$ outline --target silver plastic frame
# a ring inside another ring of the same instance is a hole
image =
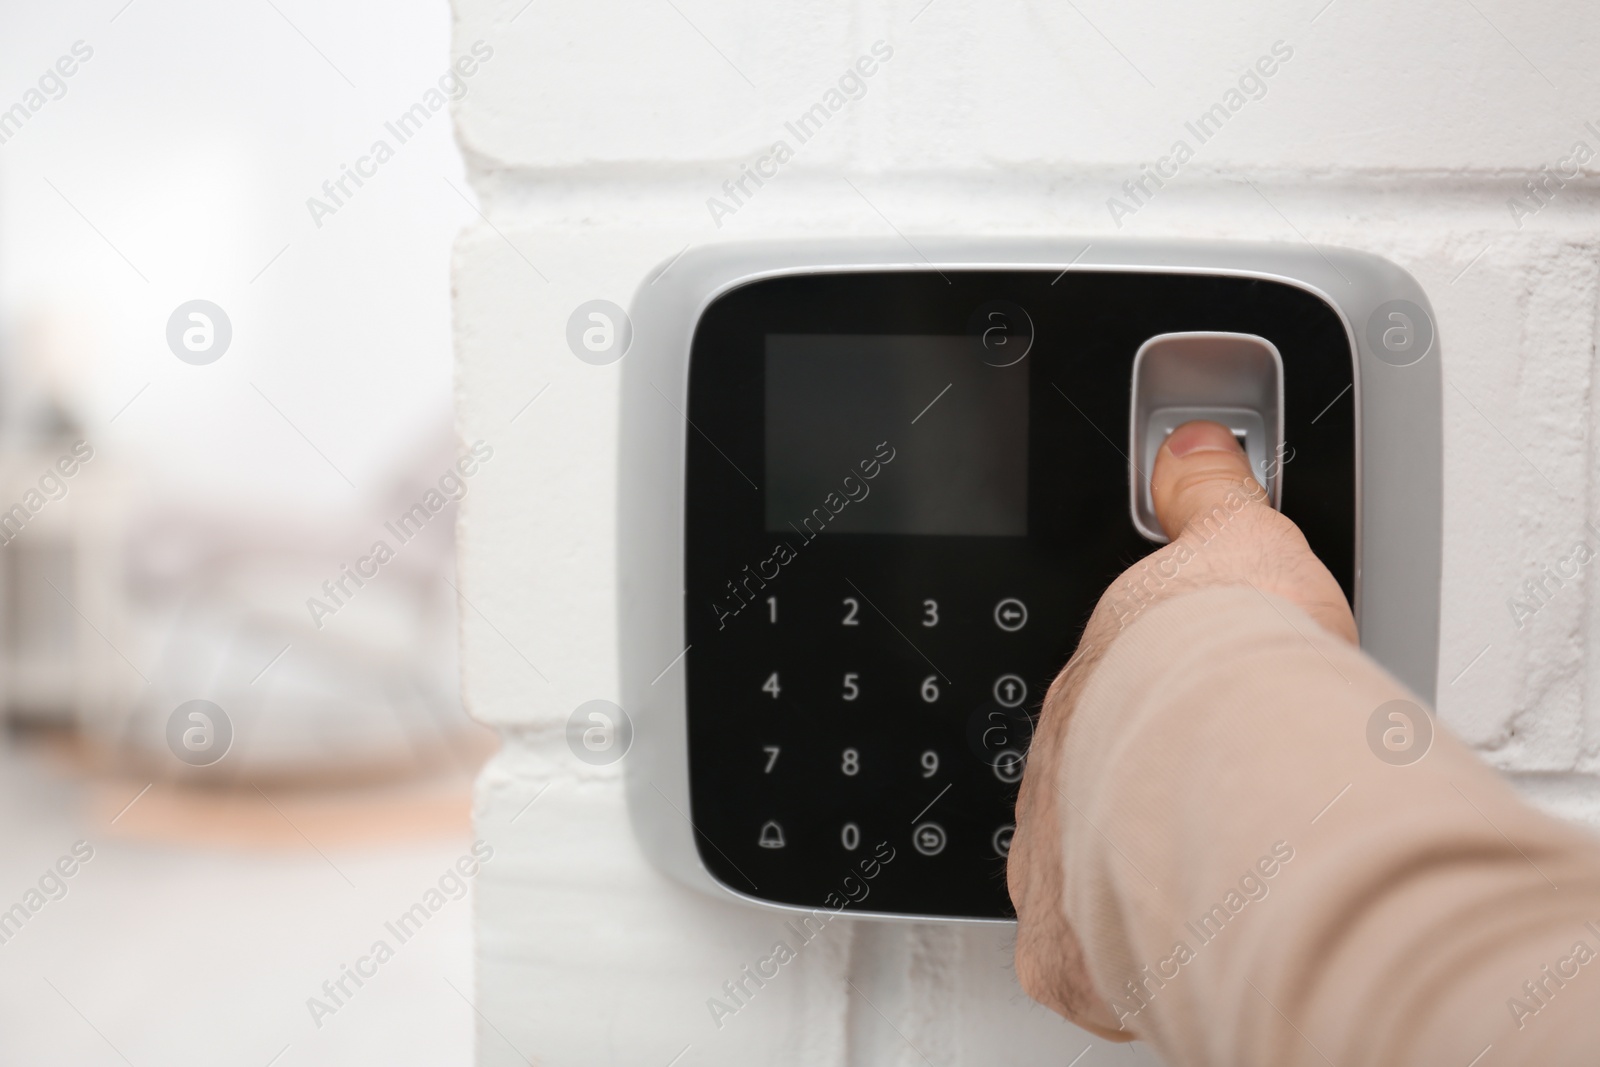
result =
[[[664,264],[641,282],[632,305],[633,342],[622,363],[618,488],[618,606],[622,704],[634,723],[634,742],[624,762],[631,818],[640,847],[658,867],[681,882],[720,898],[783,911],[809,911],[756,899],[718,881],[701,865],[693,840],[687,766],[684,589],[684,499],[687,396],[688,359],[696,326],[711,301],[740,285],[781,275],[844,272],[1026,269],[1181,273],[1263,279],[1295,286],[1324,299],[1342,319],[1356,361],[1354,383],[1357,441],[1356,615],[1363,648],[1431,706],[1436,691],[1442,520],[1442,440],[1440,344],[1433,310],[1420,286],[1404,269],[1372,254],[1328,247],[1218,242],[918,237],[915,249],[904,241],[857,239],[718,244],[693,249]],[[1429,317],[1433,341],[1421,357],[1403,367],[1380,358],[1370,347],[1365,326],[1380,304],[1408,300]],[[880,913],[849,909],[841,915],[907,921],[1000,922]]]

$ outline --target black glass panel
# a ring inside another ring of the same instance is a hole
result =
[[[1093,603],[1117,573],[1153,549],[1129,520],[1126,449],[1132,360],[1141,343],[1157,333],[1206,330],[1260,334],[1276,344],[1284,358],[1285,438],[1292,457],[1283,468],[1283,507],[1351,596],[1354,576],[1355,486],[1352,357],[1340,318],[1320,298],[1282,282],[1153,272],[949,271],[809,274],[753,282],[721,296],[705,312],[694,336],[689,373],[685,593],[691,814],[705,867],[732,889],[775,902],[821,908],[853,866],[887,841],[896,854],[858,909],[921,915],[1011,917],[1003,872],[1021,760],[1044,690],[1069,655]],[[974,339],[996,322],[1007,332],[984,346]]]

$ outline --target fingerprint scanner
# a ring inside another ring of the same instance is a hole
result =
[[[1135,527],[1148,539],[1162,544],[1168,540],[1155,515],[1149,484],[1155,457],[1168,435],[1185,422],[1199,420],[1215,421],[1229,428],[1246,453],[1256,480],[1263,485],[1274,508],[1281,503],[1283,424],[1282,358],[1275,344],[1252,333],[1186,332],[1157,335],[1146,340],[1135,355],[1131,395],[1129,455],[1130,514]]]

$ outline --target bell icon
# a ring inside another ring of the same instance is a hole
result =
[[[785,847],[785,840],[781,826],[775,821],[770,820],[762,825],[758,841],[760,847],[770,849],[777,849]]]

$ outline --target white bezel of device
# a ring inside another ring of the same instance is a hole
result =
[[[856,238],[715,244],[687,250],[643,279],[630,307],[633,341],[622,362],[618,489],[618,607],[622,705],[633,721],[634,738],[624,763],[631,820],[640,846],[656,866],[680,881],[718,898],[803,914],[811,910],[757,899],[715,880],[700,862],[690,819],[686,724],[684,581],[684,499],[689,355],[696,326],[712,300],[745,283],[788,274],[886,271],[999,270],[1187,273],[1261,279],[1292,285],[1320,297],[1339,315],[1357,360],[1354,372],[1356,479],[1355,611],[1363,648],[1431,706],[1436,691],[1442,520],[1442,419],[1440,341],[1428,298],[1408,272],[1379,256],[1341,248],[1209,241],[919,237],[915,250],[907,242]],[[1370,348],[1365,325],[1380,305],[1407,300],[1429,316],[1430,345],[1417,360],[1402,366],[1383,360]],[[1008,920],[912,916],[845,909],[845,916],[923,922],[1004,922]],[[1366,455],[1390,460],[1366,466]]]

